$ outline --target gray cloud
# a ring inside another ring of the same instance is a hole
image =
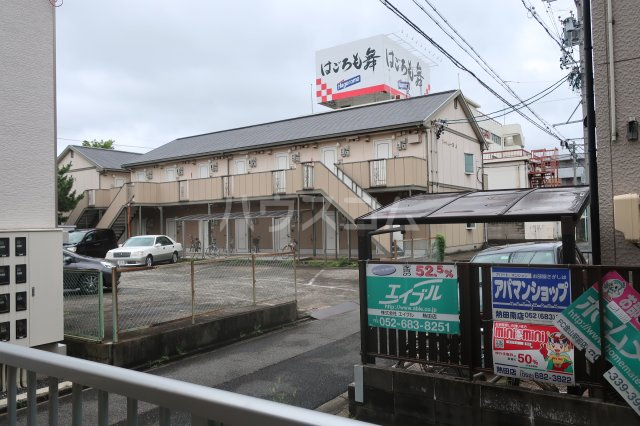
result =
[[[57,13],[58,137],[67,139],[112,138],[124,146],[156,147],[178,137],[309,114],[312,110],[311,85],[315,79],[315,51],[373,35],[404,31],[429,50],[434,50],[378,2],[373,0],[326,1],[252,1],[216,2],[190,0],[179,2],[145,0],[79,1],[67,0]],[[513,84],[524,99],[562,76],[558,66],[559,50],[518,3],[493,0],[481,2],[457,1],[435,3],[444,15],[505,79],[541,83]],[[487,112],[503,108],[503,104],[491,96],[468,76],[444,59],[431,73],[433,91],[458,88],[458,73],[461,87],[466,96],[480,103]],[[408,0],[393,2],[427,32],[479,75],[481,71]],[[550,123],[565,121],[577,103],[577,99],[540,104],[537,109]],[[557,146],[557,142],[527,124],[523,124],[528,147]],[[572,94],[564,88],[547,99],[567,98]],[[513,114],[506,121],[525,123],[521,117]],[[571,6],[572,0],[559,0],[558,5]],[[59,151],[72,141],[59,140]],[[488,76],[482,75],[483,80],[497,86]],[[570,136],[580,135],[574,127]],[[316,112],[325,108],[315,105]]]

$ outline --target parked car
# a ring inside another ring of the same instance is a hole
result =
[[[144,235],[129,238],[121,247],[107,251],[106,260],[118,266],[151,266],[155,263],[166,261],[176,263],[183,254],[183,249],[181,244],[176,242],[169,237],[164,235]]]
[[[565,263],[562,256],[562,241],[554,241],[552,242],[531,242],[491,247],[483,250],[479,252],[471,259],[471,263],[510,264],[561,264]],[[576,247],[576,262],[579,264],[587,264],[585,258],[581,251]]]
[[[73,230],[68,233],[68,241],[63,244],[64,248],[72,252],[87,256],[98,258],[105,258],[107,251],[118,247],[117,239],[113,230],[109,229],[84,229],[82,230]]]
[[[63,249],[63,268],[64,272],[63,289],[67,292],[76,292],[84,294],[94,294],[98,292],[99,286],[99,276],[95,272],[102,272],[103,282],[103,289],[112,289],[112,271],[113,265],[103,259],[98,259],[80,255],[71,251]],[[120,273],[116,271],[116,285],[119,283]],[[94,271],[85,273],[81,272],[73,273],[75,271]]]

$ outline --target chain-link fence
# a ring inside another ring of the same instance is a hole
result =
[[[217,313],[222,314],[233,313],[242,308],[267,304],[271,305],[296,300],[295,271],[295,263],[293,257],[280,254],[253,254],[249,255],[237,255],[206,260],[186,262],[154,268],[123,272],[118,288],[116,309],[117,313],[117,328],[119,332],[135,330],[186,318],[194,318],[199,315]]]
[[[97,341],[101,341],[105,338],[104,315],[104,299],[102,275],[100,271],[90,270],[65,271],[63,273],[64,305],[64,335]]]

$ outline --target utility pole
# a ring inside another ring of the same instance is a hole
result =
[[[597,171],[595,119],[594,82],[593,77],[593,53],[591,23],[591,5],[590,0],[583,0],[583,21],[584,49],[585,89],[587,113],[587,138],[589,169],[590,205],[591,223],[591,240],[593,264],[597,265],[601,265],[600,221],[599,206],[598,180]]]

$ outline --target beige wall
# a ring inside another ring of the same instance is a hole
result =
[[[0,229],[52,228],[56,226],[56,147],[55,114],[55,9],[48,1],[5,0],[0,3],[0,149],[1,154],[0,165],[0,202],[3,210],[0,216]]]
[[[63,157],[58,160],[58,168],[71,163],[71,167],[67,175],[74,177],[73,188],[77,194],[81,194],[90,189],[110,189],[115,187],[116,179],[123,179],[125,184],[131,181],[131,173],[124,171],[105,171],[102,175],[98,172],[94,164],[81,155],[72,151],[68,151]]]
[[[613,50],[615,85],[615,93],[609,92],[610,75],[606,9],[608,3],[603,0],[592,1],[595,91],[598,152],[598,169],[601,231],[601,251],[603,264],[640,264],[640,249],[625,241],[622,234],[615,232],[613,217],[613,196],[640,192],[638,174],[640,159],[640,141],[628,141],[626,127],[630,117],[640,120],[640,74],[638,70],[640,66],[640,36],[637,30],[640,17],[640,9],[636,0],[612,0],[613,14]],[[611,123],[610,104],[615,99],[615,122]],[[612,141],[611,132],[612,126],[617,134],[616,140]]]
[[[439,139],[436,139],[435,131],[432,127],[429,132],[428,177],[429,181],[432,185],[434,192],[447,192],[457,189],[454,187],[476,189],[482,189],[480,168],[482,164],[481,147],[470,124],[466,122],[458,124],[450,124],[441,135]],[[440,118],[451,120],[459,119],[468,120],[460,104],[456,109],[452,102],[439,113]],[[466,174],[464,170],[464,153],[474,154],[474,173]]]

